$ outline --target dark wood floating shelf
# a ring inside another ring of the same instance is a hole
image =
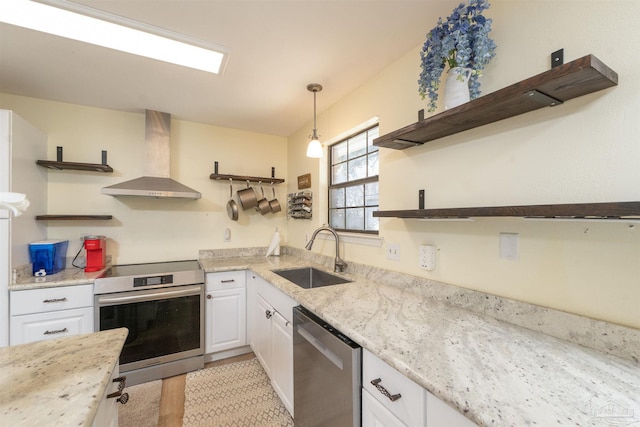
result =
[[[78,215],[71,214],[67,215],[40,215],[36,216],[36,220],[110,220],[113,218],[112,215]]]
[[[264,177],[244,176],[236,175],[218,174],[214,173],[210,175],[210,179],[215,180],[224,180],[228,181],[230,180],[247,182],[245,181],[256,182],[261,182],[265,184],[277,184],[284,183],[286,180],[270,177]]]
[[[466,103],[427,118],[375,139],[373,144],[377,146],[396,149],[406,149],[434,140],[525,113],[547,106],[557,106],[565,101],[614,86],[618,84],[618,74],[592,55],[588,55],[557,67]]]
[[[42,160],[37,160],[36,163],[41,166],[51,169],[61,170],[65,169],[72,170],[93,171],[109,173],[114,171],[109,165],[103,164],[83,163],[69,162],[65,162]]]
[[[56,146],[56,161],[42,160],[37,160],[36,163],[41,166],[51,169],[61,170],[65,169],[72,170],[105,172],[113,172],[113,170],[107,163],[107,151],[103,150],[101,153],[101,164],[87,163],[67,162],[63,161],[63,146]]]
[[[374,217],[389,217],[411,219],[426,219],[430,218],[436,219],[480,217],[515,217],[563,219],[567,218],[584,219],[640,219],[640,200],[630,202],[592,203],[568,204],[508,206],[431,209],[381,211],[372,212]]]

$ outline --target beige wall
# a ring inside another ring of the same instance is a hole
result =
[[[49,238],[64,238],[70,240],[69,255],[75,255],[81,245],[80,236],[88,234],[101,234],[107,236],[107,252],[117,264],[197,258],[199,249],[267,246],[276,227],[286,236],[286,217],[284,213],[262,216],[254,210],[241,211],[239,221],[234,222],[227,218],[226,205],[229,195],[228,183],[208,179],[219,161],[219,173],[269,177],[273,165],[277,177],[287,177],[287,147],[286,138],[229,129],[172,119],[171,172],[172,178],[201,192],[203,197],[197,201],[166,199],[118,198],[101,194],[102,187],[143,176],[144,112],[131,113],[86,107],[4,94],[0,94],[0,107],[13,110],[48,134],[48,159],[56,159],[56,146],[64,146],[64,161],[100,163],[102,150],[108,150],[108,164],[114,168],[113,174],[64,170],[48,172],[48,214],[111,214],[115,218],[110,221],[49,221],[47,230]],[[223,233],[227,227],[231,232],[231,242],[223,242]],[[278,185],[280,199],[285,200],[286,185]]]
[[[592,53],[619,73],[620,86],[567,102],[562,106],[544,109],[403,151],[381,149],[381,209],[411,209],[417,207],[417,191],[427,189],[427,207],[446,207],[640,200],[640,84],[637,48],[640,38],[634,18],[640,15],[640,1],[523,1],[493,0],[488,14],[495,20],[492,34],[499,48],[481,83],[485,94],[549,69],[549,53],[563,47],[567,61]],[[48,237],[71,239],[70,253],[79,250],[81,234],[108,235],[108,252],[117,264],[195,258],[199,249],[266,246],[275,228],[279,226],[284,242],[302,248],[308,235],[326,220],[326,164],[303,156],[313,121],[288,138],[239,131],[172,119],[172,177],[200,191],[204,197],[199,201],[122,199],[100,194],[102,187],[142,175],[144,113],[128,113],[0,94],[0,108],[10,109],[49,134],[48,157],[54,160],[56,145],[65,147],[65,161],[100,162],[100,150],[107,150],[114,174],[50,170],[48,213],[79,213],[112,214],[115,220],[104,222],[49,222]],[[640,224],[616,223],[544,222],[487,218],[469,222],[428,222],[392,219],[382,220],[380,235],[384,242],[381,247],[347,243],[343,252],[346,259],[640,328]],[[378,115],[382,135],[416,121],[417,111],[427,105],[417,94],[419,45],[398,61],[318,116],[318,130],[326,141]],[[221,173],[267,176],[274,165],[278,176],[288,180],[277,189],[282,202],[287,191],[296,191],[296,176],[312,172],[315,217],[310,221],[287,221],[284,214],[263,217],[253,211],[242,213],[239,222],[228,221],[225,210],[229,187],[208,178],[217,159]],[[520,258],[517,262],[498,259],[498,236],[501,231],[520,234]],[[434,244],[438,249],[436,269],[430,273],[416,267],[419,244]],[[384,247],[391,242],[401,246],[401,262],[386,260]],[[333,241],[318,241],[313,250],[333,255]],[[223,231],[231,229],[231,242],[223,242]],[[425,22],[425,34],[436,22]]]
[[[635,20],[640,14],[640,1],[524,1],[492,0],[488,15],[494,19],[492,36],[499,48],[481,83],[485,94],[549,69],[549,53],[564,47],[565,62],[593,53],[618,73],[620,86],[567,102],[561,106],[544,109],[402,151],[382,149],[380,164],[381,209],[416,209],[418,189],[426,189],[427,208],[640,200],[640,76],[640,59],[635,53],[640,42]],[[470,222],[431,222],[383,218],[379,236],[385,240],[381,248],[345,243],[344,254],[346,259],[402,272],[625,325],[640,327],[640,224],[613,222],[572,222],[485,218]],[[318,116],[318,128],[325,141],[375,116],[380,116],[381,135],[416,121],[417,111],[427,105],[417,94],[420,45],[410,53]],[[295,176],[311,171],[316,197],[313,220],[289,223],[289,244],[302,248],[305,236],[326,221],[326,192],[321,183],[326,169],[325,160],[302,159],[312,122],[289,138],[289,189],[295,190]],[[499,232],[519,233],[520,255],[518,262],[498,259]],[[437,268],[431,272],[417,268],[418,245],[431,244],[437,247]],[[391,242],[401,246],[401,262],[386,260],[384,247]],[[333,254],[333,241],[314,245],[314,250]],[[425,33],[436,23],[425,22]]]

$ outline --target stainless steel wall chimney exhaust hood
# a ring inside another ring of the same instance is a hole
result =
[[[101,192],[108,195],[117,196],[145,197],[154,198],[175,198],[200,199],[202,194],[170,178],[170,126],[171,118],[170,114],[146,109],[145,122],[145,153],[144,176],[128,181],[102,188]]]

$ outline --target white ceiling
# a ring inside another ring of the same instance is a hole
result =
[[[305,89],[308,83],[321,83],[325,88],[316,95],[319,113],[424,41],[426,32],[434,26],[439,16],[447,16],[460,0],[281,0],[229,0],[74,0],[79,3],[228,47],[230,53],[224,72],[220,75],[193,70],[0,23],[0,92],[104,108],[135,112],[151,109],[171,113],[173,118],[275,135],[288,136],[310,121],[313,114],[313,95]]]

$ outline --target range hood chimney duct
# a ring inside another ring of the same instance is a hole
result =
[[[108,195],[119,196],[159,198],[173,198],[200,199],[202,194],[170,178],[170,134],[171,118],[170,114],[146,109],[145,118],[145,151],[144,176],[128,181],[102,188],[102,193]]]

